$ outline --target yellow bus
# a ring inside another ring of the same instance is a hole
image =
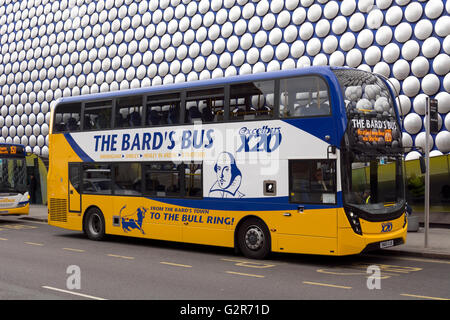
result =
[[[28,192],[27,179],[27,172],[25,156],[26,156],[25,147],[21,145],[5,143],[0,143],[0,216],[13,215],[28,215],[29,211],[29,201],[30,197]]]
[[[407,221],[405,211],[404,179],[400,123],[393,93],[388,83],[377,75],[354,69],[323,67],[312,67],[299,69],[238,76],[63,98],[59,99],[52,113],[49,152],[48,194],[49,224],[66,229],[82,231],[91,239],[100,240],[107,234],[138,237],[236,248],[248,258],[263,258],[270,252],[281,252],[332,255],[358,254],[362,251],[399,245],[406,241]]]

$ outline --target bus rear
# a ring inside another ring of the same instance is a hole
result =
[[[341,142],[341,160],[343,211],[340,216],[339,241],[339,253],[344,254],[349,254],[389,247],[405,243],[407,228],[407,218],[405,212],[405,200],[403,154],[401,144],[401,130],[399,124],[398,112],[394,101],[394,97],[385,80],[374,74],[358,70],[342,69],[336,69],[334,72],[341,88],[347,123],[344,136]]]
[[[29,209],[29,194],[27,188],[26,172],[25,147],[21,145],[5,144],[0,144],[0,215],[28,215]]]

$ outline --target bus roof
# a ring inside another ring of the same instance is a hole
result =
[[[56,102],[56,105],[63,103],[71,103],[95,100],[110,99],[133,95],[140,95],[160,92],[181,90],[204,86],[213,86],[245,81],[259,81],[283,77],[288,77],[310,75],[316,74],[323,75],[331,75],[331,70],[338,69],[342,69],[344,68],[325,66],[313,66],[294,69],[249,74],[218,78],[192,81],[190,82],[173,83],[165,85],[160,85],[141,88],[130,89],[113,91],[68,97],[59,98]]]

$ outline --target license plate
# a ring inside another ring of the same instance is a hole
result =
[[[394,240],[389,240],[381,242],[380,243],[380,248],[386,248],[394,246]]]

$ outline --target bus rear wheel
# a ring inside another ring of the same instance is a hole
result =
[[[105,235],[105,223],[103,215],[100,209],[96,208],[90,208],[86,214],[84,222],[84,231],[89,239],[94,240],[100,240],[104,239]]]
[[[254,259],[263,259],[269,254],[271,246],[270,232],[264,222],[256,218],[249,218],[243,222],[239,229],[238,234],[238,245],[240,250],[246,257]]]

